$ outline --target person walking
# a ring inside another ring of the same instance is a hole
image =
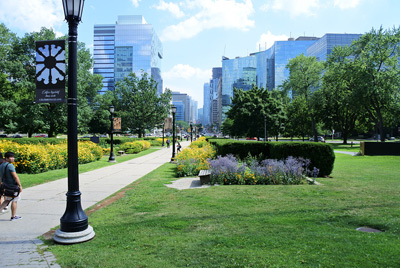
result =
[[[6,161],[4,160],[2,152],[0,152],[0,165],[4,162]],[[0,205],[2,204],[5,199],[4,196],[0,195]],[[3,212],[7,211],[8,207],[7,205],[1,212]],[[0,175],[0,185],[2,182],[1,176]]]
[[[169,148],[170,144],[170,142],[169,137],[166,142],[167,144],[167,148]]]
[[[178,154],[181,150],[181,145],[179,141],[177,141],[177,152]]]
[[[18,201],[21,199],[20,194],[22,191],[22,187],[18,176],[15,170],[13,163],[15,160],[15,154],[12,152],[8,152],[4,155],[5,159],[5,163],[4,161],[0,166],[0,178],[1,176],[3,182],[9,185],[19,186],[20,190],[18,196],[16,197],[5,196],[5,201],[2,202],[10,202],[11,200],[11,221],[17,220],[23,218],[17,215],[16,214]]]

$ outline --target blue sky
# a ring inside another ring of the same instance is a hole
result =
[[[90,49],[93,44],[93,24],[114,24],[119,15],[143,15],[148,23],[153,25],[163,44],[164,57],[162,64],[162,73],[165,87],[191,95],[199,104],[199,109],[203,104],[203,84],[210,79],[212,67],[222,67],[221,56],[233,58],[238,56],[242,57],[254,52],[268,48],[275,41],[303,35],[320,37],[326,33],[364,33],[381,26],[386,29],[399,26],[400,1],[396,0],[172,0],[86,0],[82,21],[79,27],[79,41],[85,42]],[[5,24],[10,30],[21,36],[26,32],[39,31],[42,26],[51,27],[61,35],[67,33],[67,25],[63,19],[62,0],[0,0],[0,22]]]

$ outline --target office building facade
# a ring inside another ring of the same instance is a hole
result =
[[[94,73],[99,74],[103,76],[103,87],[99,93],[103,93],[107,91],[113,91],[116,83],[131,73],[135,73],[140,78],[144,72],[150,76],[157,82],[157,90],[160,95],[163,91],[163,82],[161,74],[161,63],[163,56],[162,45],[152,25],[146,23],[145,19],[141,16],[136,16],[119,16],[116,24],[110,25],[94,25],[94,47],[93,51],[94,61]]]
[[[332,50],[334,46],[340,46],[351,45],[351,42],[359,38],[362,34],[325,34],[322,38],[302,36],[296,39],[290,38],[286,41],[276,41],[269,49],[251,54],[245,57],[238,57],[231,59],[223,56],[222,63],[222,79],[221,114],[221,123],[225,120],[227,111],[229,111],[233,94],[233,88],[240,88],[244,90],[249,90],[252,85],[256,85],[260,88],[264,88],[269,90],[278,89],[289,76],[289,71],[286,67],[290,60],[301,54],[308,56],[314,56],[320,61],[325,61]]]

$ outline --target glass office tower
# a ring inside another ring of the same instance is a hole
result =
[[[222,114],[221,123],[226,119],[226,113],[229,111],[231,103],[231,99],[233,96],[233,89],[235,82],[237,86],[240,82],[243,82],[244,74],[246,74],[248,78],[250,74],[255,74],[256,62],[256,56],[252,55],[245,57],[238,57],[234,59],[231,59],[224,57],[222,61]]]
[[[316,42],[317,38],[313,40],[298,40],[298,39],[291,41],[276,41],[273,46],[274,51],[273,55],[274,59],[274,85],[275,89],[282,85],[284,81],[289,77],[289,71],[286,67],[289,62],[289,60],[294,58],[302,53],[307,56],[307,48]]]
[[[99,74],[103,76],[103,87],[100,93],[103,93],[109,90],[114,90],[115,83],[119,81],[128,75],[133,72],[140,78],[144,71],[157,82],[157,90],[160,95],[163,91],[163,82],[161,74],[161,61],[163,57],[162,45],[151,24],[147,24],[142,16],[137,15],[133,16],[119,16],[116,25],[94,25],[94,73]]]
[[[338,46],[350,46],[352,42],[353,41],[358,39],[361,35],[362,34],[325,34],[323,37],[308,48],[307,49],[307,56],[314,56],[316,57],[318,61],[326,61],[327,57],[332,51],[333,47]]]

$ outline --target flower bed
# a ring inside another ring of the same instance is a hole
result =
[[[11,141],[1,140],[0,143],[0,151],[4,153],[8,151],[14,152],[16,156],[16,160],[14,163],[17,172],[22,173],[38,173],[56,169],[67,168],[67,140],[59,144],[20,144]],[[83,164],[99,160],[103,155],[103,151],[101,147],[91,142],[81,141],[78,144],[78,163]]]
[[[204,169],[208,169],[209,165],[207,159],[211,158],[215,156],[215,151],[211,145],[204,139],[206,138],[201,137],[196,141],[191,143],[191,145],[187,148],[178,153],[176,157],[177,167],[177,177],[188,176],[197,176],[200,170]]]
[[[219,156],[214,160],[209,160],[209,164],[211,172],[211,184],[217,184],[232,185],[236,184],[241,185],[252,185],[259,184],[263,185],[272,184],[281,184],[285,185],[300,184],[304,183],[309,175],[316,177],[319,171],[315,167],[311,172],[308,168],[310,161],[300,158],[289,157],[285,160],[281,160],[267,159],[260,162],[253,159],[249,164],[238,162],[236,158],[230,154],[224,157]]]

